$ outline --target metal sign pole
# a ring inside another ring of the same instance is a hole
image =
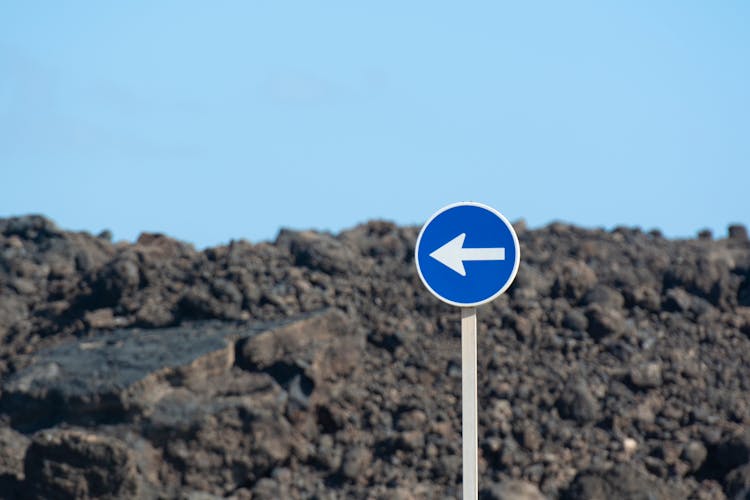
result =
[[[478,430],[477,385],[477,328],[476,307],[463,307],[461,311],[462,377],[462,436],[463,458],[463,500],[476,500],[478,496]]]
[[[518,238],[512,225],[500,212],[484,204],[473,202],[461,202],[445,206],[432,215],[424,225],[417,238],[415,249],[415,263],[420,278],[429,291],[439,299],[447,303],[461,308],[462,366],[462,416],[463,500],[478,500],[478,410],[477,387],[477,330],[476,307],[492,301],[506,291],[516,276],[520,262],[520,248]]]

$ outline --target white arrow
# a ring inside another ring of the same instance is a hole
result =
[[[497,248],[463,248],[466,233],[462,233],[431,253],[430,256],[449,268],[462,276],[466,276],[466,272],[464,266],[464,261],[482,261],[505,260],[505,248],[501,247]]]

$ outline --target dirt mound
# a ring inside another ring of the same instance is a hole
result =
[[[283,230],[272,244],[239,241],[202,251],[159,234],[143,234],[136,243],[111,243],[107,236],[63,231],[41,215],[0,220],[0,495],[9,498],[215,498],[457,498],[461,471],[459,313],[430,296],[416,275],[412,252],[418,229],[373,221],[336,235]],[[714,240],[704,231],[698,239],[675,241],[634,229],[590,230],[556,224],[532,232],[517,226],[523,257],[516,282],[504,296],[479,309],[480,485],[483,498],[745,498],[750,492],[750,248],[745,227],[732,226],[726,239]]]

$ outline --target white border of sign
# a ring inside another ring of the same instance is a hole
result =
[[[466,201],[468,202],[461,202],[453,203],[443,207],[433,214],[422,227],[418,236],[415,248],[415,260],[418,274],[422,282],[431,293],[440,300],[451,305],[459,307],[475,307],[490,302],[495,299],[507,290],[514,280],[518,271],[520,263],[520,246],[518,238],[514,228],[507,218],[494,208],[482,203]],[[506,283],[500,290],[490,297],[481,301],[470,303],[460,303],[449,300],[442,296],[432,289],[423,275],[419,263],[419,249],[424,231],[435,218],[442,213],[457,206],[473,206],[485,209],[497,215],[506,225],[509,229],[514,241],[516,251],[514,264],[512,272]]]

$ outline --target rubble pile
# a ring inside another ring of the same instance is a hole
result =
[[[0,218],[0,498],[319,498],[431,499],[461,496],[460,314],[431,296],[418,279],[412,254],[418,229],[375,220],[337,234],[282,230],[274,242],[236,242],[202,251],[160,234],[142,234],[136,243],[112,243],[106,231],[98,236],[61,230],[43,216]],[[531,231],[517,223],[522,256],[517,280],[505,295],[479,309],[480,488],[483,499],[745,499],[750,495],[750,243],[744,226],[731,226],[727,238],[715,239],[705,231],[693,240],[671,240],[636,229],[588,230],[558,223]]]

